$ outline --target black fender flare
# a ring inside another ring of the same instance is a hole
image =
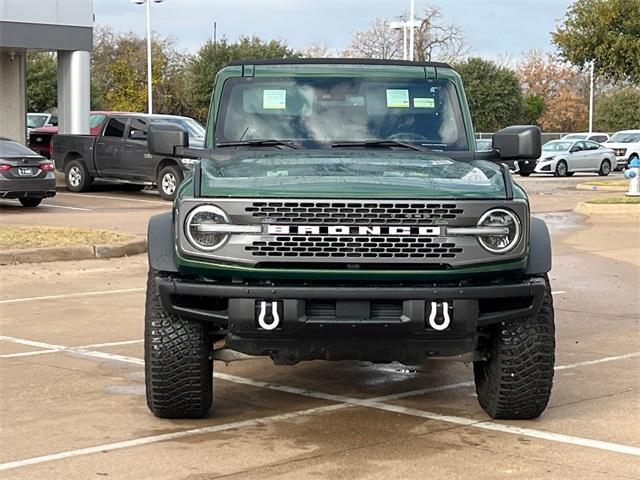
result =
[[[148,245],[148,250],[149,268],[157,271],[166,272],[177,273],[178,269],[175,257],[173,219],[172,211],[152,216],[149,221],[147,241]]]
[[[525,270],[525,274],[530,275],[536,275],[548,273],[552,267],[552,251],[550,235],[546,224],[542,219],[531,217],[531,230],[529,246],[529,252],[527,265]]]

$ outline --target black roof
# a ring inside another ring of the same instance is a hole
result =
[[[231,61],[226,65],[231,66],[237,66],[250,64],[255,65],[279,65],[302,64],[320,64],[333,65],[337,64],[350,65],[370,65],[393,66],[416,66],[425,67],[452,68],[449,64],[440,62],[421,62],[402,60],[398,60],[362,58],[287,58],[285,59],[240,59]]]

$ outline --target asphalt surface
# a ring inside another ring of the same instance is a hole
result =
[[[576,191],[575,184],[595,177],[579,176],[568,179],[532,177],[518,180],[530,194],[533,211],[548,221],[553,237],[554,267],[551,273],[557,324],[557,364],[554,388],[549,408],[539,420],[519,422],[491,421],[476,404],[470,367],[460,363],[434,361],[414,370],[400,365],[373,365],[362,362],[310,362],[291,367],[274,367],[268,359],[215,365],[214,409],[208,418],[192,422],[155,419],[145,406],[142,341],[146,256],[128,258],[2,267],[0,274],[0,479],[74,479],[349,478],[520,479],[543,478],[580,479],[640,479],[640,305],[638,296],[640,235],[639,226],[619,220],[602,224],[571,212],[577,202],[601,193]],[[105,189],[85,194],[60,193],[33,211],[0,200],[0,217],[4,223],[96,226],[144,234],[148,217],[171,207],[153,192],[128,193]]]

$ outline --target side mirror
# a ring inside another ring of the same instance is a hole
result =
[[[576,146],[570,149],[570,153],[573,153],[578,152],[582,150],[582,148],[578,146]]]
[[[180,126],[173,123],[165,122],[155,122],[150,124],[148,134],[148,152],[154,155],[165,156],[175,156],[175,149],[180,147],[184,148],[188,148],[189,144],[189,136],[187,131]]]
[[[141,140],[146,141],[147,139],[147,133],[141,130],[135,130],[135,129],[130,131],[129,138],[133,140]]]
[[[501,160],[517,160],[536,159],[540,157],[541,153],[541,134],[540,130],[537,126],[527,125],[518,125],[504,128],[494,134],[492,144],[493,149],[499,151]]]

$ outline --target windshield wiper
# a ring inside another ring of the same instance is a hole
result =
[[[417,151],[427,152],[428,150],[413,144],[394,140],[370,140],[368,141],[340,142],[332,143],[332,148],[345,148],[354,147],[377,148],[384,148],[401,147]]]
[[[256,147],[267,146],[272,146],[278,148],[282,146],[288,147],[292,149],[298,149],[299,147],[288,141],[273,139],[254,139],[252,140],[243,140],[217,143],[215,147],[226,147],[243,146]]]

